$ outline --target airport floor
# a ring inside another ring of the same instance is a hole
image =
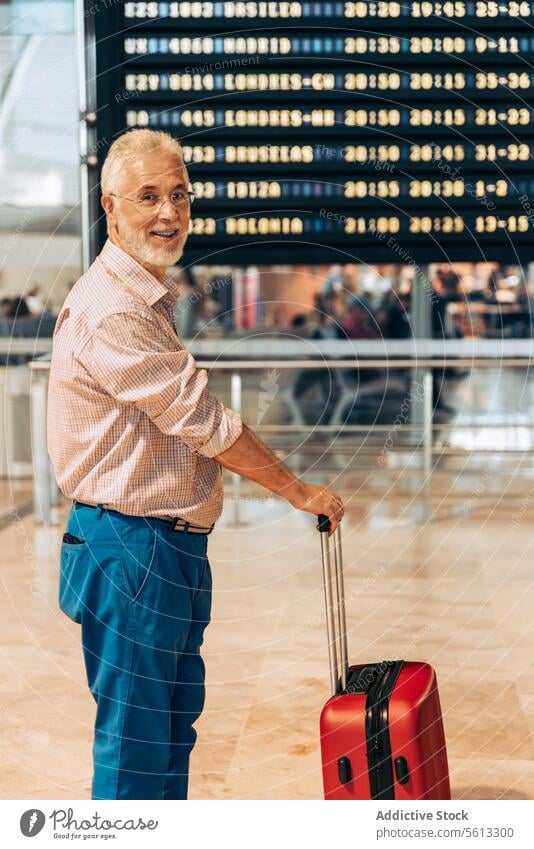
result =
[[[534,483],[518,475],[506,483],[487,465],[466,478],[437,473],[428,502],[401,477],[389,487],[377,475],[344,472],[336,483],[348,505],[343,531],[350,657],[356,662],[398,658],[427,660],[437,668],[449,757],[454,799],[534,799],[534,644],[532,564]],[[312,517],[290,511],[284,504],[243,488],[239,528],[235,527],[234,503],[229,498],[223,519],[210,539],[209,550],[214,579],[213,614],[203,650],[208,674],[206,708],[197,725],[198,741],[191,762],[190,799],[320,799],[322,795],[318,719],[329,685],[319,542]],[[86,687],[78,627],[63,616],[57,606],[58,554],[68,504],[59,507],[57,527],[36,527],[29,509],[29,482],[2,482],[0,500],[4,511],[16,504],[20,511],[0,529],[3,610],[0,626],[0,694],[1,798],[89,799],[94,703]]]

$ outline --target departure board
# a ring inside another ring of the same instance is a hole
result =
[[[138,127],[164,129],[181,141],[195,198],[184,263],[418,262],[453,260],[524,262],[534,260],[533,78],[534,36],[534,2],[461,0],[438,2],[276,2],[257,0],[246,2],[125,2],[86,0],[84,19],[88,50],[92,50],[96,107],[89,165],[98,170],[113,139],[124,129]],[[101,247],[106,233],[97,202],[93,203]]]

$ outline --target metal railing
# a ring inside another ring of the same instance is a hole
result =
[[[228,372],[230,376],[230,406],[242,414],[243,400],[243,376],[246,372],[269,369],[302,371],[324,369],[334,373],[366,369],[407,370],[418,377],[418,385],[423,387],[419,397],[418,421],[402,428],[419,432],[422,455],[422,493],[430,499],[433,449],[433,370],[448,368],[530,368],[531,358],[523,356],[495,357],[497,356],[453,357],[438,356],[418,359],[412,357],[360,359],[325,359],[197,360],[198,367],[214,371]],[[42,359],[30,363],[33,373],[31,393],[31,412],[34,506],[35,521],[50,525],[53,519],[51,508],[59,502],[59,494],[50,465],[46,445],[46,400],[50,362]],[[285,432],[301,432],[306,429],[327,434],[335,432],[356,433],[391,430],[391,426],[330,424],[322,425],[300,423],[296,425],[279,424],[259,426],[255,429],[263,433]],[[232,491],[234,503],[234,520],[239,523],[240,477],[232,475]],[[448,427],[440,423],[439,428]],[[467,423],[464,427],[474,427]],[[463,427],[457,423],[454,427]]]

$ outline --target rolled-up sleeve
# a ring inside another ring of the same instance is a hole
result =
[[[129,312],[110,315],[103,319],[76,350],[75,357],[102,389],[122,404],[134,406],[146,414],[161,432],[177,437],[194,452],[211,458],[226,450],[237,440],[243,428],[240,414],[229,409],[207,390],[208,372],[198,368],[191,354],[179,346],[179,341],[148,316]]]

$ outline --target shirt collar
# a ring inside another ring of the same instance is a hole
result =
[[[178,284],[166,273],[162,281],[153,276],[147,269],[131,256],[116,245],[108,238],[98,258],[107,270],[118,277],[119,283],[123,281],[142,297],[145,302],[151,306],[162,298],[171,298],[174,302],[178,298],[179,290]]]

